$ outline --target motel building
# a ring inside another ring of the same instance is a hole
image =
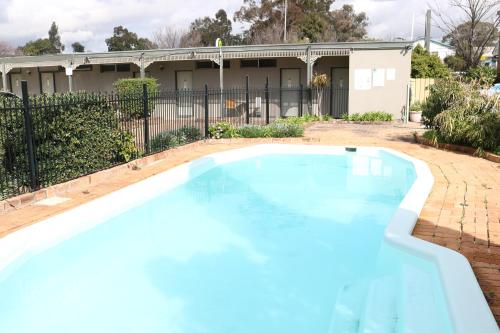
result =
[[[407,108],[411,66],[411,43],[403,42],[355,42],[349,43],[295,44],[210,47],[93,53],[60,54],[56,55],[4,57],[0,59],[1,89],[21,96],[21,80],[27,80],[29,94],[50,94],[72,91],[111,92],[115,81],[121,78],[148,77],[156,78],[161,90],[176,91],[203,91],[206,84],[209,89],[221,89],[225,91],[238,88],[264,89],[267,81],[272,97],[272,109],[281,116],[294,116],[300,113],[300,103],[309,90],[314,73],[328,74],[329,84],[325,91],[323,113],[339,118],[344,113],[361,113],[373,111],[383,111],[393,114],[394,119],[400,119]],[[261,108],[263,102],[261,97],[251,97],[252,110]],[[190,106],[179,105],[179,114],[189,115]],[[229,103],[237,105],[240,101],[226,101],[226,108]]]

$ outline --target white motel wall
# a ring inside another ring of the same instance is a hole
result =
[[[74,91],[109,92],[113,90],[113,82],[121,78],[148,76],[157,79],[161,89],[187,89],[202,90],[206,84],[210,88],[220,88],[220,73],[217,63],[224,62],[223,77],[224,88],[244,87],[247,75],[250,87],[264,88],[267,77],[271,88],[309,86],[313,73],[323,73],[328,75],[332,87],[337,90],[345,90],[348,95],[348,110],[349,114],[376,111],[390,112],[398,120],[406,107],[411,67],[411,44],[400,42],[360,42],[354,43],[301,44],[238,46],[178,49],[97,53],[85,53],[56,55],[8,57],[0,58],[1,89],[21,96],[21,80],[27,80],[29,94],[61,92]]]

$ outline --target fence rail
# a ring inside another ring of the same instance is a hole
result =
[[[303,87],[283,88],[271,88],[267,85],[261,88],[242,88],[189,90],[169,90],[148,92],[145,85],[142,93],[123,95],[115,94],[75,93],[63,95],[28,96],[27,83],[22,81],[23,100],[0,98],[0,200],[66,181],[147,155],[208,137],[210,125],[222,121],[228,122],[237,127],[248,125],[266,125],[280,117],[301,116],[310,113],[326,115],[338,118],[347,112],[348,90],[328,88],[308,89]]]

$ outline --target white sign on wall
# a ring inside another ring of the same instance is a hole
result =
[[[386,72],[387,80],[390,81],[394,81],[396,78],[396,72],[395,68],[387,68]]]
[[[373,87],[383,87],[385,83],[385,69],[381,68],[379,68],[373,70],[373,79],[372,81]]]
[[[354,72],[354,78],[355,82],[354,87],[355,90],[370,90],[372,85],[372,70],[370,69],[355,69]]]
[[[69,76],[73,75],[73,68],[69,67],[66,67],[65,70],[67,76]]]

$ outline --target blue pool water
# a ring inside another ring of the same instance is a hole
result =
[[[285,333],[452,332],[436,268],[430,263],[399,251],[386,244],[383,239],[384,228],[417,176],[411,163],[381,151],[379,156],[369,157],[351,153],[344,156],[326,155],[265,155],[218,166],[163,194],[110,220],[38,254],[25,255],[20,265],[0,273],[0,333],[64,332],[223,333]]]

